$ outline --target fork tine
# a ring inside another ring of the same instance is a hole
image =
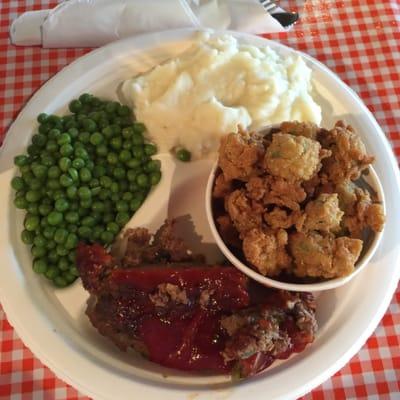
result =
[[[278,7],[275,1],[269,0],[259,0],[259,2],[267,12],[271,12],[272,11]]]

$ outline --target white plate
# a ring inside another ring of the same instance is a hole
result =
[[[82,57],[61,71],[35,94],[10,128],[0,159],[1,184],[0,212],[3,228],[0,232],[0,248],[3,260],[0,270],[0,298],[8,318],[22,339],[41,361],[51,368],[58,376],[84,393],[97,399],[124,399],[130,397],[141,399],[241,399],[245,398],[262,399],[286,399],[298,397],[314,388],[342,367],[360,348],[379,322],[388,306],[399,279],[400,227],[397,221],[400,211],[400,180],[396,162],[385,136],[370,113],[358,97],[329,70],[309,56],[302,55],[313,70],[317,100],[323,107],[323,125],[329,127],[338,119],[344,119],[361,133],[368,149],[378,157],[374,167],[381,179],[387,201],[387,222],[381,246],[368,266],[350,283],[341,288],[325,292],[318,298],[318,319],[320,327],[316,341],[302,353],[285,362],[275,365],[255,378],[232,386],[224,376],[192,376],[158,367],[134,355],[121,353],[91,327],[84,314],[86,295],[78,282],[65,290],[55,290],[32,272],[29,251],[18,239],[22,224],[22,213],[14,209],[9,182],[15,172],[12,168],[12,158],[24,150],[36,126],[35,119],[40,112],[63,113],[69,101],[83,92],[91,92],[104,97],[112,97],[119,82],[176,54],[190,44],[193,34],[192,30],[179,30],[147,35],[116,42]],[[163,159],[164,178],[136,215],[134,223],[157,227],[168,211],[174,215],[191,214],[203,241],[203,250],[212,249],[210,231],[205,223],[204,192],[211,163],[207,161],[185,164],[176,163],[167,156]],[[282,54],[289,54],[295,51],[276,43],[249,35],[230,32],[241,40],[257,45],[269,45]],[[171,201],[167,204],[166,197],[170,189],[169,179],[172,183]],[[183,228],[190,226],[190,221],[186,218]]]

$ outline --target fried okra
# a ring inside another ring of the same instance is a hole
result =
[[[298,180],[307,180],[311,178],[318,169],[320,165],[320,158],[319,154],[321,149],[319,142],[302,136],[296,136],[288,134],[282,134],[278,133],[273,135],[272,142],[266,151],[264,162],[267,172],[273,176],[283,178],[290,182],[294,182]]]
[[[324,194],[319,195],[316,199],[308,203],[305,208],[305,220],[302,228],[306,231],[317,230],[315,231],[330,232],[336,232],[340,230],[340,226],[341,220],[344,214],[342,210],[339,207],[338,195],[336,193],[330,194]]]
[[[255,137],[243,132],[236,134],[230,134],[222,138],[219,150],[219,165],[223,172],[226,182],[235,179],[246,181],[252,176],[259,175],[260,172],[259,161],[264,156],[264,149],[260,141]]]
[[[247,260],[263,275],[272,276],[277,275],[291,264],[291,260],[285,249],[288,240],[288,236],[286,231],[282,229],[277,230],[276,232],[270,231],[264,231],[258,228],[255,228],[244,234],[243,241],[243,252]]]
[[[289,245],[290,253],[293,257],[294,264],[293,273],[300,277],[315,277],[332,278],[346,276],[353,272],[355,264],[362,250],[362,241],[358,239],[354,239],[346,237],[341,237],[337,238],[333,235],[322,235],[316,232],[311,232],[307,234],[301,232],[297,232],[290,235],[289,240]]]

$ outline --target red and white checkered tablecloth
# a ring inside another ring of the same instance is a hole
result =
[[[301,20],[293,30],[287,33],[266,36],[305,52],[318,59],[334,71],[359,94],[374,115],[392,143],[396,155],[400,159],[400,6],[399,0],[303,0],[280,2],[286,7],[300,12]],[[37,47],[16,48],[9,43],[8,32],[11,21],[24,11],[54,7],[58,1],[46,0],[0,0],[0,144],[3,139],[9,125],[32,94],[48,79],[73,60],[89,51],[80,49],[64,49],[48,50]],[[400,288],[398,288],[389,308],[377,329],[360,351],[341,371],[302,399],[400,399]],[[0,399],[86,399],[79,392],[59,379],[27,349],[9,324],[0,304]]]

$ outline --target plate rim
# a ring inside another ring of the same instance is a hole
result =
[[[181,35],[186,36],[199,31],[198,29],[180,29],[155,32],[128,38],[115,42],[94,50],[78,58],[62,69],[40,87],[25,105],[8,129],[0,155],[0,161],[4,156],[8,142],[7,138],[26,108],[32,104],[40,93],[42,89],[50,87],[61,75],[67,73],[78,64],[95,56],[112,47],[117,47],[122,44],[132,42],[134,46],[142,41],[158,35],[168,36],[168,40],[164,40],[165,43],[188,40],[188,37],[174,38]],[[368,327],[355,343],[348,349],[336,363],[318,375],[310,382],[305,383],[302,387],[288,395],[293,396],[300,396],[314,388],[346,364],[353,355],[359,350],[375,328],[383,316],[389,304],[395,290],[400,274],[398,269],[396,277],[392,280],[392,284],[374,316],[370,321]],[[31,337],[21,326],[17,316],[12,311],[12,306],[3,294],[4,291],[0,284],[0,296],[4,311],[10,324],[14,327],[19,336],[28,346],[39,360],[49,367],[59,377],[82,392],[97,398],[104,398],[94,390],[85,386],[85,384],[74,379],[64,372],[39,350]],[[356,100],[378,132],[390,156],[390,163],[396,165],[396,161],[391,149],[388,138],[384,134],[372,114],[354,91],[348,86],[332,71],[313,57],[275,41],[254,35],[231,31],[215,31],[215,34],[231,34],[236,37],[251,38],[260,40],[267,44],[272,42],[279,47],[283,47],[300,55],[305,59],[315,64],[332,78]],[[7,180],[13,171],[8,170],[1,175],[1,181]],[[395,178],[400,187],[400,175],[398,170],[394,169]],[[144,47],[139,47],[140,51],[147,50],[152,47],[148,45]],[[8,196],[4,196],[1,203],[7,204]],[[0,247],[9,252],[2,239],[3,243]],[[2,207],[3,211],[8,207]],[[4,238],[4,232],[0,238]],[[136,380],[134,383],[141,384]],[[180,389],[180,394],[184,391]],[[286,399],[288,394],[284,394]]]

